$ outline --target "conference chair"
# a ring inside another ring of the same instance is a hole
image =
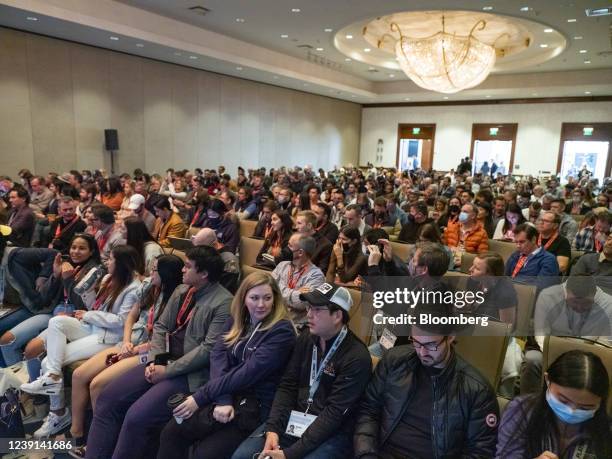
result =
[[[407,262],[412,254],[415,246],[414,244],[410,244],[399,242],[395,242],[391,241],[390,244],[392,248],[393,254],[399,257],[402,261]]]
[[[239,256],[241,267],[247,266],[251,266],[255,265],[257,256],[262,247],[265,241],[261,239],[256,239],[249,237],[242,236],[240,241]]]
[[[461,264],[459,270],[463,273],[469,273],[469,269],[470,269],[477,254],[472,253],[464,252],[461,257]]]
[[[254,235],[253,234],[257,225],[258,221],[256,220],[240,220],[239,223],[240,236],[250,237]]]
[[[505,264],[509,258],[517,249],[515,243],[509,242],[490,239],[488,241],[489,251],[497,253],[501,256]]]
[[[536,298],[537,287],[533,285],[513,283],[517,296],[518,301],[516,315],[516,324],[515,335],[522,336],[531,336],[533,329],[533,323],[532,323]]]

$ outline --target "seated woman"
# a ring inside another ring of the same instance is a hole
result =
[[[103,274],[98,246],[92,235],[80,233],[71,238],[68,261],[63,261],[61,254],[52,249],[17,249],[9,256],[7,275],[11,284],[17,291],[22,301],[22,306],[16,311],[0,319],[0,348],[3,360],[0,366],[10,366],[22,360],[22,348],[33,338],[46,328],[56,305],[69,306],[75,309],[88,309],[95,298],[95,288]]]
[[[139,256],[137,271],[145,276],[150,276],[153,263],[158,257],[164,253],[162,248],[157,241],[155,241],[141,218],[132,216],[125,219],[123,223],[126,230],[126,244],[134,248]]]
[[[132,215],[132,211],[128,208],[130,201],[130,199],[134,193],[135,189],[134,184],[131,180],[126,180],[123,185],[123,193],[124,197],[122,202],[121,207],[117,214],[116,218],[120,221],[126,218],[130,215]]]
[[[273,212],[279,208],[275,200],[268,200],[263,204],[259,219],[253,234],[253,237],[264,238],[268,236],[272,230],[271,227],[272,226],[271,219]]]
[[[173,410],[174,417],[162,431],[158,458],[187,458],[191,444],[197,443],[193,458],[210,457],[211,452],[216,458],[229,458],[237,447],[267,418],[277,387],[296,340],[296,331],[288,317],[281,293],[276,283],[268,273],[254,272],[245,278],[235,296],[231,306],[231,317],[226,323],[224,333],[217,341],[211,355],[210,380]],[[177,423],[176,418],[182,419],[182,423]]]
[[[257,218],[258,211],[257,204],[253,199],[251,189],[246,186],[241,186],[238,190],[236,200],[234,204],[234,210],[239,219],[252,219]]]
[[[434,205],[434,209],[429,212],[429,217],[433,219],[438,222],[441,217],[446,214],[447,210],[448,199],[443,196],[436,198]]]
[[[208,209],[210,202],[210,198],[207,191],[202,189],[198,191],[194,197],[190,207],[188,213],[186,221],[188,221],[190,227],[195,227],[199,228],[203,226],[203,222],[206,218],[206,210]]]
[[[363,254],[362,249],[361,237],[358,229],[353,227],[345,226],[340,230],[337,242],[334,244],[326,277],[327,282],[340,285],[351,286],[358,285],[360,282],[357,277],[367,275],[367,264],[368,258]]]
[[[584,457],[585,458],[612,458],[612,436],[610,428],[610,419],[606,412],[608,398],[610,394],[609,376],[600,358],[593,353],[573,350],[561,355],[552,363],[545,375],[545,383],[540,393],[516,398],[510,403],[504,412],[498,431],[497,458],[525,458],[548,459]]]
[[[100,202],[105,205],[106,205],[116,212],[120,211],[124,198],[124,192],[123,194],[121,183],[119,179],[115,177],[111,177],[100,182]]]
[[[515,203],[510,203],[507,207],[504,220],[500,220],[498,223],[493,236],[493,239],[506,241],[510,242],[514,242],[514,236],[515,238],[514,230],[517,226],[525,222],[525,218],[520,207]]]
[[[492,209],[491,204],[485,201],[477,204],[478,215],[477,216],[477,220],[481,223],[487,234],[488,238],[492,238],[494,233],[495,229],[492,216]]]
[[[108,274],[103,280],[94,303],[87,311],[77,309],[73,315],[58,315],[49,320],[49,326],[41,335],[30,342],[26,349],[26,354],[33,356],[39,355],[46,349],[47,354],[42,363],[42,375],[34,381],[21,385],[21,390],[28,393],[51,395],[51,411],[42,425],[33,435],[38,438],[45,438],[60,431],[71,423],[70,412],[64,403],[62,368],[74,362],[92,357],[100,351],[110,348],[122,339],[124,321],[137,299],[137,292],[141,284],[136,272],[138,259],[135,249],[129,246],[117,246],[112,250],[108,266]]]
[[[458,218],[461,210],[461,202],[458,197],[454,197],[449,200],[447,212],[443,214],[437,219],[437,223],[440,230],[443,233],[447,226],[451,226],[453,225],[458,226],[459,224]]]
[[[265,239],[262,247],[256,259],[256,263],[267,266],[276,266],[280,261],[291,260],[291,253],[288,247],[288,242],[293,230],[293,221],[286,211],[278,210],[271,215],[271,230]]]
[[[122,340],[114,349],[104,349],[77,368],[72,374],[72,424],[70,432],[75,441],[71,455],[85,458],[84,430],[85,416],[89,400],[94,410],[97,397],[108,383],[140,363],[139,356],[147,353],[149,349],[149,340],[155,323],[162,313],[175,288],[182,283],[182,271],[184,264],[180,258],[175,255],[161,255],[154,261],[151,271],[151,277],[144,280],[137,294],[137,301],[133,306],[125,321]]]
[[[484,252],[476,255],[471,266],[469,271],[470,277],[467,284],[467,291],[475,292],[480,291],[484,292],[484,301],[481,303],[475,303],[461,310],[460,312],[468,312],[480,315],[485,315],[507,323],[515,325],[516,311],[518,300],[516,292],[510,280],[504,276],[504,262],[502,258],[499,254],[491,252]]]

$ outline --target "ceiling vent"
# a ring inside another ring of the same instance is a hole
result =
[[[211,10],[202,6],[194,6],[187,9],[191,10],[190,11],[201,16],[203,16],[207,15],[210,11]]]
[[[585,12],[586,16],[592,17],[601,16],[612,15],[612,7],[608,7],[606,8],[596,8],[586,9]]]

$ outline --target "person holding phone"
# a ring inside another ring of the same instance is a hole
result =
[[[46,438],[64,429],[71,421],[71,414],[64,401],[63,367],[77,361],[87,359],[104,349],[108,349],[122,339],[124,320],[137,299],[137,291],[141,284],[136,271],[138,256],[134,248],[127,246],[118,246],[112,249],[108,265],[108,274],[103,279],[93,304],[86,309],[75,310],[74,316],[58,315],[50,319],[48,327],[44,332],[28,344],[26,351],[39,356],[45,349],[48,355],[43,359],[41,376],[31,382],[22,384],[21,390],[28,393],[50,395],[51,401],[50,412],[43,424],[33,435],[37,438]]]
[[[210,380],[173,410],[173,416],[162,432],[157,457],[161,459],[180,459],[188,456],[190,446],[195,443],[194,457],[205,457],[213,450],[216,457],[230,457],[234,450],[263,422],[267,419],[278,384],[296,341],[296,332],[285,307],[280,289],[270,274],[262,272],[254,272],[245,278],[235,296],[231,308],[231,318],[226,322],[223,335],[217,340],[211,355]]]
[[[47,327],[55,309],[60,313],[76,309],[87,309],[95,300],[95,288],[104,271],[102,267],[98,247],[93,236],[78,232],[70,242],[69,252],[64,257],[54,249],[33,248],[15,249],[9,256],[7,267],[7,277],[10,284],[17,291],[22,302],[21,307],[14,312],[0,319],[0,344],[1,358],[0,367],[9,366],[21,361],[24,355],[23,347]],[[25,358],[29,360],[38,356],[41,352],[33,353],[26,348]]]

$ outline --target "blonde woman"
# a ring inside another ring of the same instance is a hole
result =
[[[158,458],[186,458],[192,444],[197,443],[193,457],[203,457],[211,452],[217,457],[230,457],[234,450],[262,423],[267,419],[277,387],[296,340],[295,330],[288,317],[281,293],[274,279],[266,272],[254,272],[244,279],[235,296],[231,306],[231,317],[226,324],[225,332],[216,343],[210,359],[210,380],[173,410],[174,417],[162,431]]]

